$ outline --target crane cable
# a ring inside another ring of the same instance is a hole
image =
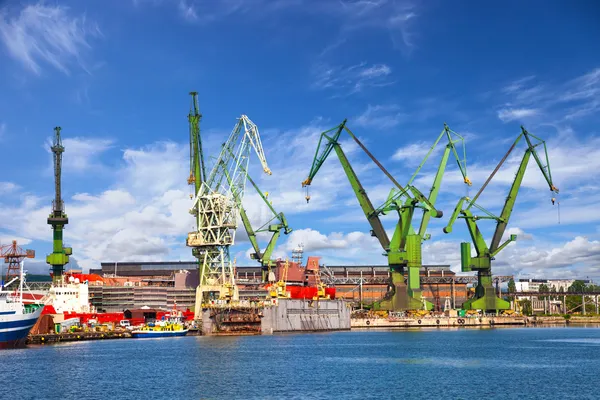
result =
[[[484,183],[475,196],[470,202],[470,204],[473,204],[477,199],[498,171],[508,157],[515,147],[517,143],[517,141],[515,141],[501,160]]]

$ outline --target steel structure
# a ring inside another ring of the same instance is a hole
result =
[[[557,194],[559,190],[553,185],[546,145],[543,140],[527,132],[525,128],[521,125],[521,132],[510,148],[472,200],[466,197],[460,199],[447,225],[444,229],[444,233],[451,233],[453,225],[457,218],[461,218],[465,221],[476,251],[476,256],[471,256],[471,245],[467,242],[461,243],[461,266],[462,272],[477,271],[478,282],[474,298],[462,305],[464,309],[502,310],[510,308],[510,304],[496,296],[492,284],[491,262],[497,254],[509,244],[517,239],[517,235],[511,235],[504,243],[500,244],[510,218],[530,157],[533,156],[552,192]],[[484,208],[476,204],[478,198],[512,151],[523,137],[527,143],[527,148],[522,159],[500,215],[496,216]],[[481,218],[496,221],[496,230],[488,247],[477,223]],[[536,150],[537,146],[543,146],[545,157],[545,165]],[[473,215],[472,208],[480,210],[484,215]],[[555,203],[554,196],[551,203]]]
[[[348,178],[361,207],[371,227],[371,235],[376,237],[388,258],[388,263],[391,274],[390,290],[385,299],[374,305],[374,308],[388,310],[432,309],[433,305],[422,298],[419,274],[422,263],[421,247],[423,241],[430,237],[426,232],[430,217],[441,218],[443,213],[435,208],[435,204],[449,157],[453,154],[466,184],[471,185],[466,173],[466,153],[464,147],[464,139],[446,125],[405,187],[402,187],[346,126],[346,119],[340,125],[322,133],[308,177],[302,184],[305,187],[309,185],[333,149],[336,153]],[[344,153],[338,140],[343,129],[347,132],[359,146],[384,173],[395,186],[382,206],[375,208]],[[448,140],[428,197],[413,185],[414,180],[444,135]],[[397,212],[398,220],[394,233],[390,241],[379,216],[390,212]],[[412,222],[416,209],[422,209],[421,223],[418,231],[413,228]],[[458,153],[455,145],[462,142],[462,159]],[[310,198],[307,192],[306,198],[309,202]]]
[[[253,186],[272,214],[270,219],[256,230],[252,226],[243,206],[240,209],[240,215],[249,239],[253,248],[254,252],[250,254],[250,258],[256,260],[261,264],[262,278],[262,282],[274,281],[274,277],[271,274],[272,267],[275,265],[275,261],[271,258],[278,239],[282,231],[287,235],[292,232],[292,228],[289,227],[284,214],[276,211],[268,200],[266,196],[248,174],[247,178]],[[271,237],[264,251],[261,251],[257,238],[257,234],[262,232],[268,232],[272,233]]]
[[[52,227],[53,233],[53,252],[46,257],[46,262],[51,265],[53,280],[56,283],[61,283],[65,265],[69,262],[69,256],[72,255],[72,247],[63,247],[63,233],[64,227],[68,222],[68,218],[64,211],[64,204],[61,195],[61,182],[62,154],[65,150],[60,135],[61,127],[54,127],[55,135],[51,150],[53,154],[54,166],[55,188],[55,197],[52,203],[52,211],[46,222]]]
[[[239,297],[234,277],[233,265],[230,256],[230,246],[234,244],[235,234],[246,182],[248,165],[252,148],[258,156],[265,173],[272,174],[267,164],[257,127],[246,115],[242,115],[238,120],[209,174],[204,176],[203,157],[199,126],[196,122],[200,120],[197,108],[197,95],[192,91],[193,104],[189,119],[190,123],[191,167],[193,178],[187,181],[194,183],[195,194],[190,212],[196,217],[196,228],[187,235],[186,245],[192,248],[192,254],[198,259],[200,283],[197,289],[195,310],[196,318],[200,317],[202,306],[210,300],[236,301]]]
[[[12,278],[21,276],[20,275],[21,268],[20,263],[26,258],[35,258],[35,251],[30,249],[24,250],[17,245],[17,241],[13,240],[11,244],[7,245],[0,246],[0,257],[4,259],[4,261],[7,265],[7,271],[5,277],[5,282],[8,282]]]

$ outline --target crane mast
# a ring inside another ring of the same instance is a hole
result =
[[[430,309],[434,306],[422,298],[420,284],[420,269],[422,265],[421,249],[422,241],[430,238],[425,234],[430,217],[441,218],[443,214],[435,206],[445,168],[450,154],[454,154],[466,184],[471,184],[466,174],[466,158],[461,159],[456,150],[456,143],[462,142],[464,155],[464,141],[462,137],[451,130],[445,124],[444,129],[409,181],[407,187],[402,187],[347,127],[345,119],[339,126],[322,133],[308,178],[301,184],[305,187],[309,185],[333,149],[336,153],[348,178],[361,207],[371,227],[371,235],[376,237],[388,258],[391,278],[391,289],[383,300],[374,304],[374,309],[397,310],[405,310],[426,308]],[[374,207],[338,142],[341,131],[345,130],[371,159],[384,173],[394,185],[386,202],[378,208]],[[449,139],[428,198],[412,184],[414,180],[444,134]],[[398,214],[398,220],[391,241],[387,234],[379,217],[393,211]],[[413,217],[417,208],[424,210],[419,232],[415,232],[412,226]],[[407,269],[407,284],[405,282],[405,269]],[[306,198],[309,202],[310,198],[307,192]]]
[[[472,258],[470,242],[461,242],[461,272],[477,271],[478,281],[474,297],[463,304],[464,309],[502,310],[510,308],[510,304],[496,296],[492,281],[491,262],[497,254],[509,244],[517,239],[517,235],[511,235],[504,243],[500,244],[513,210],[521,184],[532,154],[549,187],[551,192],[558,194],[559,190],[553,184],[547,150],[545,141],[529,133],[522,125],[521,132],[508,151],[471,201],[467,196],[460,199],[447,225],[444,229],[444,233],[450,233],[457,218],[464,218],[476,252],[476,256]],[[527,146],[499,217],[480,206],[475,202],[522,138],[526,140]],[[481,219],[495,220],[496,226],[489,248],[476,222]],[[545,162],[541,159],[536,150],[539,145],[543,147],[545,155]],[[474,215],[472,208],[480,210],[485,215]],[[555,203],[554,196],[551,203]]]
[[[199,284],[196,292],[195,319],[200,318],[203,305],[235,302],[239,297],[234,277],[233,266],[230,256],[230,246],[234,244],[237,221],[244,193],[250,154],[253,149],[259,158],[265,173],[270,174],[257,127],[246,115],[242,115],[238,120],[209,174],[205,174],[199,128],[195,121],[199,121],[196,96],[192,91],[193,103],[193,110],[190,114],[191,149],[190,154],[193,178],[187,182],[193,182],[195,191],[190,212],[196,219],[194,231],[188,233],[186,245],[192,248],[192,253],[199,261]]]
[[[69,261],[69,256],[72,255],[72,248],[68,247],[63,247],[63,230],[65,225],[68,224],[68,218],[64,211],[64,205],[61,194],[61,184],[62,154],[65,150],[60,135],[61,127],[54,127],[55,135],[51,150],[53,154],[54,166],[55,197],[52,203],[52,211],[46,222],[52,227],[53,233],[53,252],[46,257],[46,262],[51,265],[53,278],[53,282],[57,284],[62,283],[62,276],[64,271],[64,267]]]

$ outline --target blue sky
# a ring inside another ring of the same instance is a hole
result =
[[[478,2],[333,1],[285,0],[216,1],[134,0],[109,2],[93,1],[0,2],[0,140],[2,159],[0,238],[4,244],[13,238],[38,252],[31,269],[47,270],[42,260],[51,248],[51,232],[46,223],[53,191],[49,143],[54,126],[61,125],[65,145],[64,198],[70,221],[64,237],[74,247],[73,263],[87,269],[103,261],[192,259],[183,239],[194,224],[189,209],[187,116],[190,90],[198,91],[203,119],[201,126],[207,152],[214,155],[241,114],[247,114],[259,128],[272,176],[261,176],[257,158],[252,159],[251,173],[279,211],[286,213],[294,232],[280,240],[276,255],[285,256],[301,242],[309,255],[321,255],[325,264],[385,264],[378,243],[368,235],[369,227],[336,158],[330,157],[311,186],[311,202],[306,204],[300,182],[307,176],[320,132],[349,119],[348,125],[402,184],[408,179],[445,123],[467,138],[467,156],[472,196],[517,136],[521,124],[548,143],[553,176],[560,193],[561,224],[540,171],[531,162],[509,226],[520,238],[496,258],[494,272],[530,277],[600,277],[599,180],[595,172],[600,166],[600,44],[599,7],[594,1],[562,2],[555,1],[505,2],[500,7]],[[461,220],[450,235],[441,232],[458,199],[467,193],[454,164],[449,165],[438,204],[446,216],[429,224],[432,239],[424,244],[424,262],[459,265],[459,243],[469,237]],[[346,136],[342,144],[374,203],[381,203],[392,186]],[[481,204],[498,212],[524,150],[521,144],[482,196]],[[269,213],[250,189],[244,203],[255,225],[263,222]],[[421,191],[428,192],[439,156],[438,152],[416,181]],[[249,265],[247,236],[240,230],[234,252],[238,264]],[[391,231],[395,219],[386,217],[384,224]],[[491,236],[490,224],[481,223],[487,236]]]

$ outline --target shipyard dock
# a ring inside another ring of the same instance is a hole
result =
[[[351,329],[371,329],[375,328],[394,329],[419,328],[449,328],[472,327],[518,326],[525,326],[527,323],[527,317],[517,316],[492,316],[470,317],[433,317],[430,316],[421,318],[395,318],[391,317],[385,318],[351,318]]]
[[[128,332],[87,332],[65,333],[59,333],[37,334],[29,335],[27,339],[27,344],[45,344],[65,342],[99,340],[120,339],[131,338],[131,334]]]

